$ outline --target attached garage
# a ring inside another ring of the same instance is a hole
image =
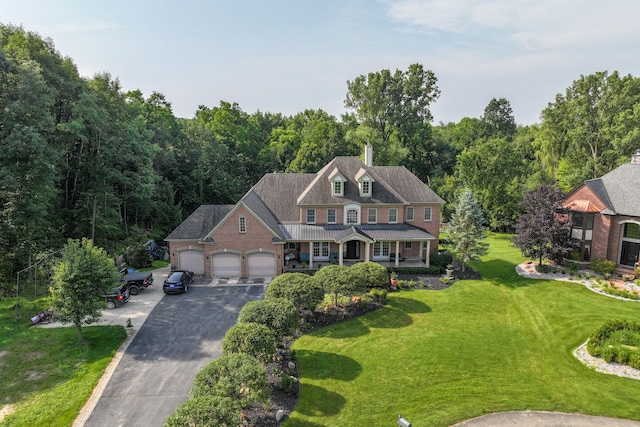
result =
[[[234,277],[241,276],[242,269],[241,266],[241,255],[234,253],[218,253],[211,256],[212,264],[212,276],[219,277]]]
[[[179,268],[182,270],[189,270],[196,274],[200,274],[201,275],[205,273],[204,266],[204,252],[197,250],[184,250],[179,252]]]
[[[274,253],[256,252],[258,253],[247,254],[248,274],[250,276],[276,276],[276,258]]]

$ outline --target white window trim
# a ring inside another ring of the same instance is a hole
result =
[[[412,249],[412,242],[410,241],[405,241],[404,244],[404,249]]]
[[[431,222],[433,217],[433,214],[432,207],[425,207],[424,217],[424,221],[427,222]],[[429,217],[427,220],[427,212],[429,212]]]
[[[367,197],[371,196],[372,188],[372,182],[373,181],[368,178],[363,178],[360,182],[359,188],[360,190],[360,195],[366,197]],[[368,191],[365,191],[365,183],[369,184],[368,185]]]
[[[316,210],[314,209],[306,209],[306,223],[309,224],[315,224],[316,222]],[[311,212],[313,215],[313,220],[311,221],[309,221]]]
[[[343,218],[343,224],[346,225],[360,225],[361,223],[361,206],[356,204],[349,204],[344,207]],[[356,222],[351,222],[351,223],[347,221],[348,216],[348,212],[351,210],[355,210],[356,212]]]
[[[377,224],[377,209],[375,208],[368,208],[367,213],[367,223],[372,224]],[[373,212],[374,219],[372,222],[371,219],[371,212]]]
[[[413,222],[414,220],[414,207],[409,207],[407,208],[406,221],[409,222]],[[411,215],[409,215],[409,212],[411,212]]]
[[[246,233],[247,229],[246,219],[245,215],[240,215],[239,218],[239,233]]]
[[[396,208],[389,208],[388,215],[388,223],[390,224],[394,224],[398,223],[398,209]],[[391,212],[394,211],[395,211],[395,219],[393,222],[391,219]]]
[[[337,221],[337,213],[336,209],[330,208],[331,209],[327,209],[327,223],[330,224],[335,224]],[[332,211],[333,211],[333,220],[330,220],[329,212]]]

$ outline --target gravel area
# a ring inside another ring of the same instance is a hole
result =
[[[587,351],[585,342],[573,352],[574,356],[582,363],[586,366],[594,369],[598,372],[623,377],[640,380],[640,370],[632,368],[626,365],[622,365],[615,363],[608,363],[602,358],[591,356]],[[605,293],[592,285],[592,281],[588,280],[573,280],[566,275],[555,273],[540,273],[536,271],[530,271],[525,264],[521,264],[516,267],[517,273],[524,277],[536,279],[558,280],[578,283],[583,285],[594,292],[601,294],[608,297],[632,301],[636,301]],[[591,272],[592,277],[595,274]]]

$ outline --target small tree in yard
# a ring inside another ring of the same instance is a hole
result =
[[[338,303],[338,297],[340,294],[348,296],[364,291],[365,283],[364,277],[353,273],[349,266],[331,265],[320,269],[313,277],[320,285],[322,285],[326,292],[333,294],[336,307]]]
[[[194,426],[203,427],[234,427],[242,424],[241,414],[241,407],[238,401],[229,397],[214,395],[195,398],[192,398],[180,404],[172,415],[168,417],[164,427],[190,427]]]
[[[560,263],[564,257],[569,255],[576,247],[571,238],[571,227],[569,221],[562,221],[557,212],[564,195],[559,188],[548,185],[543,185],[525,194],[521,206],[522,212],[516,222],[514,243],[520,250],[524,256],[534,259],[538,259],[541,265],[544,258],[551,259]]]
[[[103,249],[95,246],[91,240],[84,239],[80,240],[69,240],[64,249],[61,260],[53,269],[52,285],[50,289],[52,296],[52,306],[55,318],[64,323],[72,323],[76,328],[79,342],[83,343],[82,325],[95,323],[101,318],[101,311],[105,306],[105,294],[119,283],[120,276],[117,272],[114,261]]]
[[[463,192],[459,200],[454,213],[452,215],[449,227],[449,241],[453,250],[462,262],[463,272],[466,268],[466,264],[470,261],[477,260],[488,251],[488,245],[482,241],[485,237],[484,221],[482,212],[476,202],[470,189],[466,188]]]

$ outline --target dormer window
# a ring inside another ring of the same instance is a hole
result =
[[[344,187],[346,180],[344,176],[336,169],[329,175],[329,180],[331,181],[332,195],[336,197],[340,197],[344,196]]]
[[[372,183],[375,181],[369,173],[365,169],[361,168],[356,175],[355,178],[358,182],[359,189],[361,197],[372,197]]]

